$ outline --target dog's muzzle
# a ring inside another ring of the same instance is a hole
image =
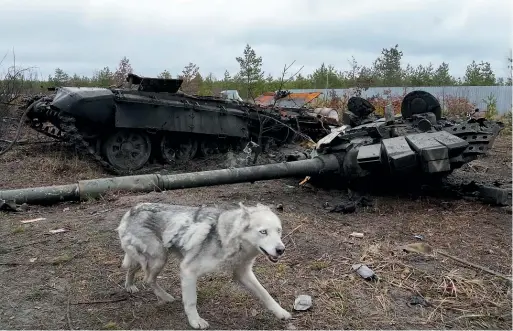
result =
[[[260,249],[266,256],[270,261],[274,263],[278,262],[279,258],[284,252],[285,248],[283,247],[279,247],[275,249],[277,256],[269,254],[266,250],[261,247],[259,247]]]

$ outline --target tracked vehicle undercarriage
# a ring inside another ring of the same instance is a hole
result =
[[[126,79],[132,84],[136,84],[138,88],[109,88],[61,87],[51,96],[33,98],[28,102],[27,121],[31,128],[50,137],[71,143],[82,153],[87,154],[109,171],[118,175],[131,173],[146,166],[151,158],[171,164],[182,164],[199,154],[206,155],[240,149],[250,140],[265,143],[272,141],[278,144],[290,142],[298,131],[316,140],[329,132],[329,125],[339,125],[332,120],[305,109],[259,107],[252,104],[209,97],[186,95],[178,90],[183,80],[147,78],[130,74]]]

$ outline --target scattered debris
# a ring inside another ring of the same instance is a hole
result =
[[[8,200],[0,199],[0,211],[11,212],[29,211],[29,206],[26,202],[22,204],[18,207],[14,200]]]
[[[419,240],[423,240],[426,238],[422,235],[414,235],[414,238]]]
[[[46,220],[46,218],[41,217],[39,218],[32,219],[26,220],[19,221],[23,224],[33,223],[39,221]]]
[[[375,281],[378,279],[374,272],[364,264],[354,264],[352,267],[353,270],[359,275],[366,280],[370,280]]]
[[[299,186],[301,186],[307,183],[311,178],[310,176],[306,176],[299,184]]]
[[[294,306],[294,310],[299,311],[305,311],[311,308],[312,304],[312,300],[311,296],[307,295],[300,295],[295,299]]]
[[[433,253],[433,249],[429,244],[421,242],[418,243],[414,243],[401,246],[400,245],[400,249],[406,252],[413,253],[428,254],[428,255]]]
[[[34,263],[36,260],[37,262],[37,257],[35,258],[31,258],[30,257],[29,262]]]
[[[295,151],[293,152],[292,152],[286,156],[286,161],[288,162],[301,160],[305,160],[309,158],[309,154],[305,152]]]
[[[356,232],[352,232],[349,236],[357,238],[363,238],[364,236],[364,234],[362,233]]]
[[[88,301],[84,301],[73,303],[69,303],[72,305],[82,305],[99,304],[112,303],[124,301],[128,300],[129,296],[125,295],[121,296],[116,298],[103,300]]]
[[[352,213],[356,211],[356,203],[353,201],[345,201],[331,208],[329,212],[340,212],[345,214],[350,213]]]
[[[288,323],[286,329],[287,330],[297,330],[297,327],[292,324],[293,323]]]
[[[59,229],[52,230],[48,231],[52,234],[55,234],[67,232],[68,230],[64,228],[61,228]]]
[[[507,276],[498,272],[492,270],[488,268],[462,259],[455,256],[453,256],[443,251],[437,251],[437,253],[441,255],[452,259],[463,264],[465,264],[472,267],[483,271],[498,277],[507,280],[511,285],[512,281],[512,280],[511,276]]]
[[[506,280],[510,283],[512,283],[512,277],[497,272],[490,269],[486,267],[482,266],[476,264],[451,255],[445,252],[440,250],[436,250],[437,254],[450,258],[456,261],[496,276],[502,278]],[[409,244],[398,247],[406,252],[424,254],[428,255],[432,255],[435,251],[431,246],[426,243],[413,243]]]
[[[14,201],[8,200],[10,201],[1,199],[0,202],[0,211],[13,212],[17,212],[19,211]]]
[[[357,200],[347,199],[347,200],[340,203],[329,210],[329,212],[339,212],[346,214],[355,212],[357,207],[371,207],[373,206],[373,202],[370,198],[363,196],[356,199]]]
[[[412,306],[415,305],[420,305],[426,307],[430,306],[430,303],[426,301],[427,300],[423,297],[418,295],[412,295],[409,300],[408,305]]]

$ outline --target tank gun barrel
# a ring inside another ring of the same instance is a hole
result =
[[[125,190],[135,192],[145,192],[169,190],[250,182],[300,176],[313,176],[325,172],[334,172],[340,169],[340,165],[336,156],[332,155],[320,155],[311,159],[296,161],[246,167],[167,175],[153,174],[82,180],[74,184],[9,190],[0,191],[0,200],[14,201],[15,203],[42,204],[52,204],[67,201],[81,201],[97,197],[109,191]]]

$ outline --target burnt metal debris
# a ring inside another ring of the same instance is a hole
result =
[[[32,97],[27,103],[27,122],[31,128],[50,137],[71,143],[80,152],[90,156],[108,171],[118,175],[131,174],[147,165],[151,157],[172,164],[179,164],[194,158],[196,154],[207,155],[224,152],[230,149],[239,150],[250,141],[258,141],[263,144],[272,140],[278,144],[289,143],[299,131],[315,140],[329,132],[329,125],[338,125],[333,119],[302,107],[262,107],[258,105],[212,97],[189,95],[179,90],[183,80],[141,77],[130,73],[127,77],[129,88],[58,87],[53,95]]]
[[[355,97],[347,104],[350,115],[347,125],[333,128],[331,132],[318,141],[308,159],[264,165],[169,175],[157,174],[96,179],[80,181],[76,184],[47,187],[0,191],[0,199],[9,200],[19,203],[52,203],[69,200],[81,200],[100,195],[111,190],[125,190],[143,192],[178,189],[258,181],[290,177],[335,178],[334,182],[340,184],[363,179],[390,178],[399,183],[422,177],[433,179],[444,178],[453,171],[487,153],[499,133],[504,127],[503,123],[481,119],[470,119],[460,122],[443,119],[440,104],[436,98],[424,91],[412,91],[402,100],[401,113],[391,118],[375,118],[373,107],[367,100]],[[486,195],[497,203],[511,204],[511,189],[490,190],[483,186],[477,189],[481,194]],[[94,104],[97,96],[101,106],[107,99],[114,108],[115,102],[111,96],[112,90],[74,90],[74,95],[91,92],[95,97],[89,100]],[[144,105],[148,97],[124,92],[120,95],[130,94],[131,102],[120,109],[132,109],[132,113],[116,112],[116,123],[127,123],[126,114],[138,114],[131,107],[138,97]],[[71,96],[67,91],[54,97],[48,108],[48,112],[57,112],[50,105],[68,106]],[[80,109],[89,112],[96,111],[97,116],[107,118],[108,111],[93,108],[78,108],[74,110],[80,114]],[[171,95],[162,102],[178,102],[175,95]],[[151,103],[151,107],[158,107]]]

